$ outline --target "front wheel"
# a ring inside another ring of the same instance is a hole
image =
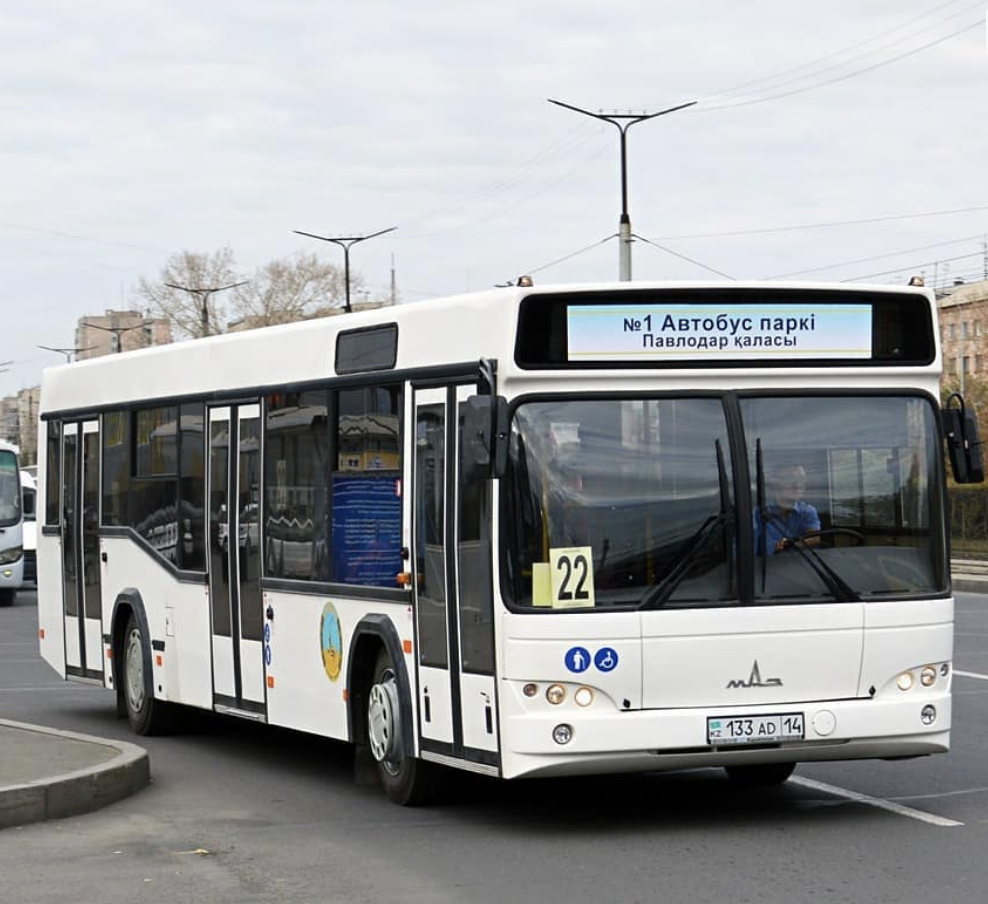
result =
[[[0,591],[0,606],[13,606],[15,599],[15,590],[4,589]]]
[[[389,799],[405,807],[426,804],[436,795],[436,767],[419,759],[409,756],[406,751],[402,716],[410,714],[410,704],[399,688],[395,667],[387,650],[381,650],[376,661],[373,682],[368,693],[367,720],[368,747],[376,764],[381,783]]]
[[[123,696],[127,717],[132,729],[136,734],[144,736],[166,733],[171,728],[171,714],[167,704],[154,698],[149,656],[144,655],[149,645],[136,618],[131,614],[124,634],[123,653]]]
[[[780,785],[789,779],[795,768],[796,763],[766,763],[745,765],[729,766],[725,767],[726,774],[734,781],[743,786],[765,788]]]

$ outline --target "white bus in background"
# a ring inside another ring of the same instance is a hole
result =
[[[522,286],[203,339],[74,363],[45,371],[41,404],[39,613],[42,656],[63,676],[105,684],[138,734],[172,729],[186,705],[348,741],[375,766],[388,796],[404,805],[428,800],[445,766],[502,778],[721,767],[736,781],[782,783],[798,762],[928,755],[950,748],[953,612],[945,512],[945,444],[958,482],[984,479],[975,424],[958,396],[942,408],[935,297],[923,288],[810,284],[625,283],[576,286]]]
[[[13,604],[17,591],[22,587],[24,566],[23,553],[23,512],[19,462],[19,448],[0,439],[0,607]]]
[[[23,582],[28,583],[36,583],[37,578],[36,559],[37,511],[37,481],[32,469],[22,468],[20,472],[22,491],[23,521],[23,553],[24,557],[23,574]]]

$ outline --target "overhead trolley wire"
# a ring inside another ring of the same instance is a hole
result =
[[[888,58],[857,68],[839,75],[786,91],[778,91],[788,86],[811,80],[872,57],[881,52],[923,35],[976,7],[983,8],[983,2],[971,3],[933,23],[867,51],[837,63],[812,70],[806,74],[778,81],[784,75],[810,68],[818,63],[841,56],[876,39],[871,39],[822,57],[817,60],[746,84],[766,83],[762,91],[741,91],[742,86],[713,94],[700,99],[696,109],[710,111],[759,103],[786,97],[839,82],[890,64],[946,41],[981,24],[980,20]],[[882,37],[902,29],[917,20],[912,20],[877,37]],[[731,99],[728,95],[741,92],[742,97]],[[757,96],[764,91],[772,92],[763,96]],[[939,10],[948,3],[935,8],[931,12]],[[744,98],[745,94],[756,96]],[[917,18],[925,18],[928,13]]]
[[[779,78],[807,69],[818,64],[840,56],[901,30],[941,10],[946,7],[954,5],[959,0],[947,0],[929,10],[919,14],[901,24],[833,52],[828,53],[814,59],[769,75],[750,80],[730,88],[722,89],[713,92],[707,96],[711,99],[718,97],[726,97],[732,94],[743,93],[743,89],[756,85],[775,82]]]

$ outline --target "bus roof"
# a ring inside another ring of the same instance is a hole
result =
[[[211,395],[217,398],[244,388],[265,392],[336,377],[337,338],[342,334],[393,323],[399,338],[394,369],[418,368],[497,357],[502,368],[512,367],[520,302],[529,297],[629,292],[677,292],[703,290],[708,293],[755,290],[769,294],[785,290],[925,296],[935,318],[935,297],[929,289],[900,286],[870,286],[824,283],[736,282],[692,282],[617,282],[509,287],[232,333],[100,357],[48,368],[44,374],[40,409],[42,416],[152,400]]]

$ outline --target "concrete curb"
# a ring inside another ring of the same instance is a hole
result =
[[[11,729],[38,735],[39,749],[48,744],[63,741],[93,745],[94,765],[58,775],[40,778],[19,784],[0,786],[0,829],[91,812],[123,799],[148,785],[150,781],[150,767],[147,752],[134,744],[0,719],[0,729]]]

